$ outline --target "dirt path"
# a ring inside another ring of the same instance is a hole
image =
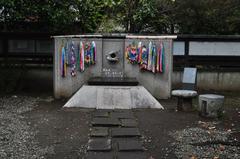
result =
[[[53,154],[46,154],[45,158],[55,158],[53,159],[62,158],[79,158],[80,156],[84,156],[86,150],[85,146],[88,140],[88,134],[89,128],[88,130],[89,114],[90,110],[86,110],[82,111],[78,110],[72,111],[66,111],[61,108],[65,101],[55,101],[51,103],[44,102],[40,102],[38,107],[34,110],[26,115],[31,123],[32,127],[38,132],[36,138],[40,146],[44,147],[49,146],[53,146],[54,150]]]
[[[224,133],[230,130],[233,132],[232,135],[223,134],[221,139],[227,136],[230,142],[232,142],[231,138],[237,138],[235,142],[239,142],[239,127],[240,129],[238,108],[234,107],[228,107],[225,117],[220,120],[205,119],[198,116],[196,112],[187,113],[185,112],[177,112],[174,110],[176,101],[172,99],[173,100],[164,100],[160,102],[167,108],[165,110],[143,109],[133,111],[138,121],[140,130],[148,158],[151,157],[155,159],[162,158],[172,159],[173,158],[181,158],[182,152],[185,148],[189,146],[188,139],[195,137],[191,134],[194,129],[196,131],[203,130],[202,134],[198,138],[202,138],[206,137],[206,141],[213,140],[212,136],[205,135],[213,125],[215,133]],[[34,129],[38,131],[36,138],[40,146],[44,147],[48,146],[52,146],[55,152],[46,155],[47,158],[81,158],[85,156],[89,133],[89,124],[92,112],[92,110],[79,110],[77,109],[69,111],[63,110],[61,107],[65,101],[55,101],[53,102],[40,102],[38,107],[32,111],[26,114],[31,122]],[[228,147],[224,144],[225,151],[224,155],[228,157],[237,158],[229,154],[234,154],[239,155],[238,146],[236,150],[229,151]],[[193,156],[199,156],[199,154],[204,154],[203,150],[195,150],[196,147],[191,147],[191,152],[187,155],[190,159]],[[210,144],[210,147],[214,145],[213,154],[208,154],[210,158],[221,155],[218,150],[218,149],[221,144]],[[186,141],[178,142],[178,137],[185,134]],[[185,146],[178,148],[179,144],[185,144]],[[173,137],[171,133],[177,133]]]

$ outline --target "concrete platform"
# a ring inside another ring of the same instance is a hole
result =
[[[146,89],[142,86],[95,86],[83,85],[64,106],[64,108],[76,107],[85,108],[107,109],[122,109],[143,108],[152,108],[163,109],[163,107]]]

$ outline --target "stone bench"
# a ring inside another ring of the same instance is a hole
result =
[[[193,90],[173,90],[172,93],[172,95],[178,98],[177,106],[177,110],[180,111],[191,111],[192,109],[192,99],[197,96],[197,92]]]
[[[202,94],[204,95],[199,95],[199,105],[198,107],[199,115],[206,117],[210,117],[213,118],[218,117],[222,114],[224,102],[224,96],[220,95],[212,94]]]

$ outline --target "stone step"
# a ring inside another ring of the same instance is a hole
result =
[[[88,85],[110,85],[115,86],[113,85],[118,86],[137,86],[139,83],[136,78],[125,78],[127,77],[122,78],[116,77],[112,78],[100,77],[93,77],[88,80]]]
[[[104,110],[97,110],[93,113],[93,117],[109,117],[110,115],[110,111]]]
[[[104,118],[96,117],[98,118],[93,118],[91,122],[92,126],[105,126],[109,127],[114,126],[120,126],[121,124],[119,120],[114,118]]]
[[[90,130],[90,136],[93,137],[105,137],[109,135],[108,128],[106,127],[92,127]]]
[[[124,141],[118,141],[118,151],[143,151],[144,149],[141,142],[137,140],[126,140]]]
[[[112,128],[111,133],[112,137],[136,137],[141,136],[140,132],[138,128]]]
[[[137,127],[138,124],[136,120],[134,119],[120,119],[121,123],[121,126],[124,127]]]
[[[111,143],[111,139],[103,138],[91,138],[90,140],[89,138],[87,150],[90,151],[111,151],[112,148]]]

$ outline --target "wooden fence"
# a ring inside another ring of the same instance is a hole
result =
[[[223,36],[218,36],[186,35],[178,35],[178,38],[174,42],[173,46],[174,46],[173,66],[174,70],[181,70],[185,67],[196,67],[200,70],[215,71],[228,71],[232,72],[236,71],[240,71],[240,36],[233,35]],[[50,33],[0,33],[0,66],[15,66],[42,67],[53,67],[53,45],[54,43]]]
[[[215,71],[240,71],[240,36],[211,36],[189,35],[179,35],[174,44],[174,55],[173,60],[174,70],[182,70],[183,67],[196,67],[200,70]]]

